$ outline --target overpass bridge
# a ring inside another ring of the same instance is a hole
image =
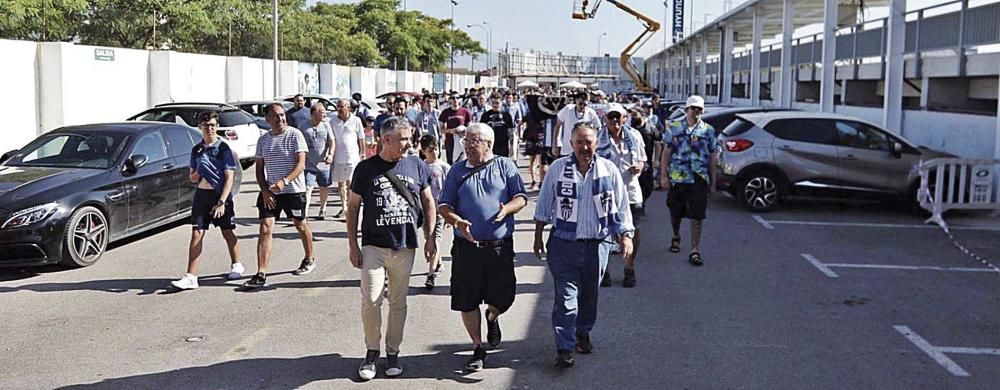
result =
[[[694,93],[706,96],[708,101],[736,104],[787,107],[848,114],[871,120],[920,144],[949,151],[964,157],[1000,158],[1000,81],[1000,0],[951,0],[923,8],[907,7],[907,0],[749,0],[646,60],[644,69],[651,81],[667,98],[681,98]],[[886,18],[871,18],[872,8],[889,9]]]

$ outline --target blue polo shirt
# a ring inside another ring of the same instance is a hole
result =
[[[527,197],[523,181],[514,162],[508,158],[497,156],[495,162],[489,162],[490,166],[472,176],[459,187],[459,184],[464,176],[475,169],[465,160],[456,163],[447,174],[439,200],[439,205],[448,205],[461,217],[471,222],[471,233],[476,240],[498,240],[513,236],[515,223],[513,215],[509,215],[500,223],[495,223],[494,219],[499,211],[501,203],[507,204],[516,197]],[[455,232],[456,237],[462,236],[456,227]]]
[[[237,170],[236,160],[228,144],[219,139],[211,145],[205,145],[204,141],[194,145],[190,158],[189,167],[194,170],[213,187],[216,193],[221,195],[225,181],[225,170]],[[227,200],[232,200],[235,191],[231,191]],[[233,181],[241,179],[235,176]]]

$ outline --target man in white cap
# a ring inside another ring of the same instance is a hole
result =
[[[639,177],[645,166],[647,159],[644,141],[639,131],[626,126],[628,115],[624,107],[618,103],[609,103],[606,109],[606,127],[598,132],[597,155],[611,161],[618,169],[625,185],[629,205],[634,221],[643,206],[644,197],[639,181]],[[635,272],[635,260],[640,240],[638,227],[636,226],[632,240],[633,249],[630,255],[622,257],[625,264],[623,286],[627,288],[634,287],[636,283]],[[607,287],[612,286],[610,267],[606,267],[600,286]]]
[[[673,235],[669,249],[671,253],[678,253],[680,249],[680,227],[683,218],[691,219],[691,250],[688,257],[691,264],[697,266],[704,265],[699,248],[703,222],[709,196],[714,195],[717,181],[718,145],[717,134],[714,128],[700,119],[704,110],[704,99],[696,94],[687,99],[684,119],[671,122],[669,132],[663,135],[664,150],[660,162],[660,183],[662,188],[668,191],[667,205],[670,211]]]

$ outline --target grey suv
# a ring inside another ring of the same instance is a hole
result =
[[[770,211],[776,208],[784,196],[807,192],[831,193],[844,191],[896,196],[913,202],[919,181],[916,167],[921,160],[953,156],[921,147],[864,120],[844,115],[809,112],[786,111],[742,114],[719,134],[721,143],[719,187],[728,190],[750,211]]]

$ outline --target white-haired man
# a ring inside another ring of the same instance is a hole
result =
[[[494,348],[500,344],[501,338],[498,316],[510,308],[515,298],[514,250],[513,245],[514,215],[528,203],[523,181],[513,160],[503,156],[495,156],[492,150],[495,137],[494,130],[484,123],[474,123],[466,129],[464,147],[467,160],[456,163],[448,173],[439,200],[439,212],[444,216],[445,222],[455,227],[452,251],[451,309],[462,313],[462,319],[473,345],[473,355],[465,367],[468,371],[477,371],[483,368],[487,353],[482,344],[480,305],[486,303],[487,342]]]

